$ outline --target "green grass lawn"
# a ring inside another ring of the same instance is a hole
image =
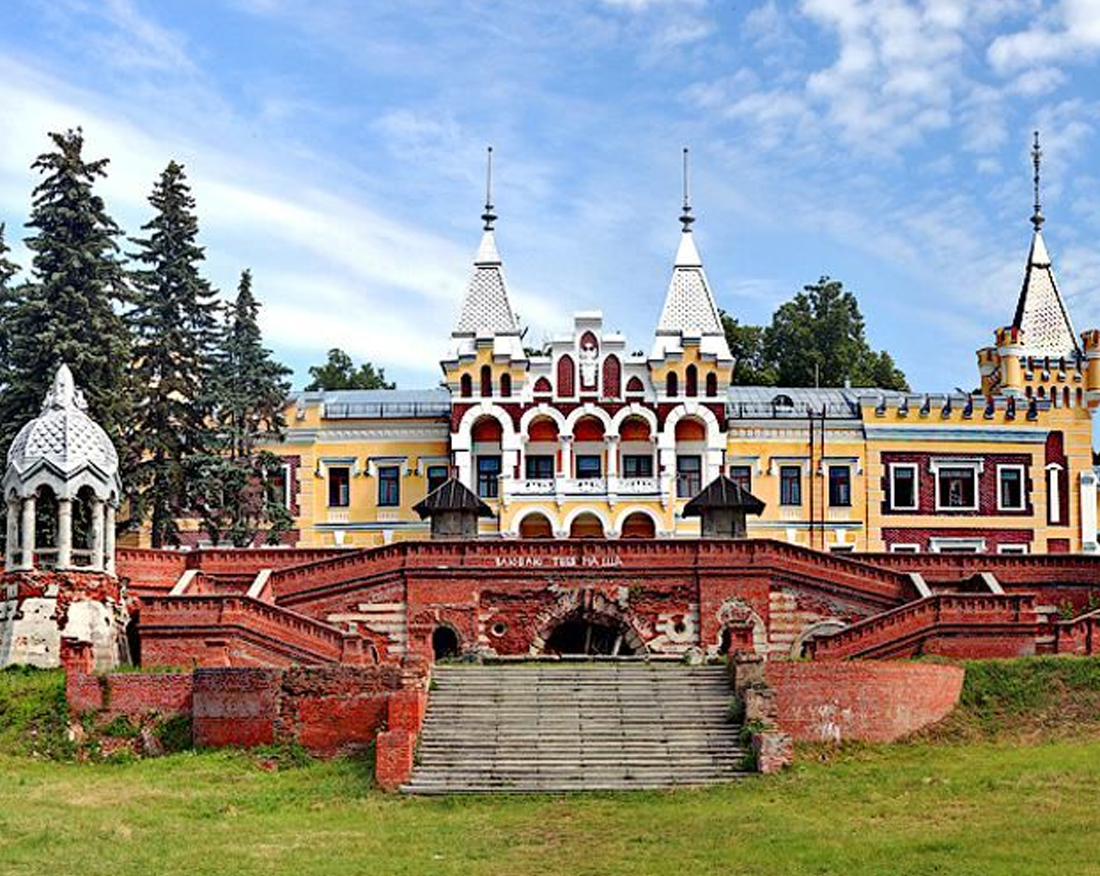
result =
[[[892,876],[903,874],[1028,874],[1100,874],[1100,738],[1093,732],[1050,734],[1056,741],[1040,742],[1031,730],[1026,743],[1000,732],[974,742],[972,727],[958,720],[942,735],[903,745],[800,750],[798,764],[785,774],[714,789],[599,796],[412,799],[382,794],[371,787],[369,764],[348,760],[277,769],[253,754],[222,752],[186,753],[129,763],[70,763],[22,754],[0,754],[0,875],[11,876],[210,874],[418,874],[672,874],[830,874]],[[996,672],[977,672],[965,708],[1016,710],[1028,695],[1049,703],[1048,684],[1035,683],[1033,667],[1006,683]],[[5,702],[0,683],[0,724],[4,722]],[[49,700],[48,684],[37,695]]]

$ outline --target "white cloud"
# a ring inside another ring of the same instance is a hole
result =
[[[1001,36],[994,40],[988,50],[988,59],[996,71],[1007,74],[1026,68],[1093,58],[1100,52],[1100,0],[1062,0],[1051,14],[1038,16],[1032,27],[1014,33]]]

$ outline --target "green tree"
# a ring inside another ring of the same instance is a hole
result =
[[[722,311],[720,315],[727,342],[735,361],[735,366],[732,381],[733,385],[754,386],[776,386],[775,373],[765,354],[765,328],[751,325],[741,325],[739,321]]]
[[[905,377],[887,353],[873,351],[866,340],[864,322],[854,295],[844,290],[841,282],[824,276],[816,284],[808,285],[790,301],[778,307],[764,336],[764,357],[775,371],[776,385],[801,387],[816,386],[841,386],[850,381],[853,385],[908,390]]]
[[[139,265],[132,273],[136,306],[132,316],[134,331],[135,406],[129,445],[136,457],[131,485],[131,522],[149,517],[152,545],[179,544],[177,520],[187,506],[187,464],[190,457],[206,453],[211,443],[209,382],[217,333],[217,304],[214,291],[198,272],[205,253],[197,243],[198,229],[194,200],[182,166],[172,160],[161,174],[148,200],[156,214],[141,228],[148,236],[131,239],[138,249],[130,257]]]
[[[372,363],[366,361],[356,368],[350,356],[338,347],[328,350],[327,361],[322,365],[309,367],[309,372],[312,380],[306,387],[306,391],[325,390],[353,390],[394,389],[396,384],[385,381],[384,369],[376,369]]]
[[[246,269],[241,275],[237,297],[228,310],[227,321],[216,353],[210,400],[217,437],[215,449],[192,460],[193,506],[211,540],[217,543],[227,540],[240,547],[251,545],[262,531],[269,543],[275,543],[292,522],[283,504],[277,480],[283,467],[278,457],[258,445],[281,441],[285,432],[284,409],[290,387],[286,379],[289,369],[274,360],[263,344],[258,318],[259,305],[253,295],[251,273]]]
[[[19,266],[9,259],[7,254],[11,251],[5,240],[6,225],[0,222],[0,381],[6,383],[9,351],[9,335],[7,329],[9,325],[9,313],[14,301],[14,291],[12,287],[12,282],[20,270]]]
[[[4,320],[9,346],[7,382],[0,400],[0,443],[6,449],[18,429],[36,413],[61,361],[68,363],[88,403],[90,415],[117,441],[130,415],[128,368],[130,360],[130,335],[119,310],[130,300],[116,240],[122,233],[93,189],[95,181],[106,176],[107,158],[88,161],[83,157],[83,134],[78,129],[49,135],[55,150],[39,155],[31,167],[44,177],[34,190],[28,227],[36,232],[25,241],[32,254],[32,279],[15,290]]]

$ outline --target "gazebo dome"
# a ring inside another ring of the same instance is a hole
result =
[[[119,464],[117,451],[105,431],[87,415],[84,397],[75,386],[72,374],[67,365],[62,364],[44,401],[41,414],[22,427],[9,449],[4,487],[6,492],[14,486],[21,495],[44,483],[50,485],[60,495],[72,495],[83,486],[90,484],[98,495],[117,502],[120,491],[118,472]]]

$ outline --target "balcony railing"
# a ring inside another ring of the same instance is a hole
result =
[[[504,497],[540,497],[603,496],[613,495],[624,496],[656,496],[660,494],[660,480],[654,477],[638,478],[603,477],[603,478],[502,479]]]

